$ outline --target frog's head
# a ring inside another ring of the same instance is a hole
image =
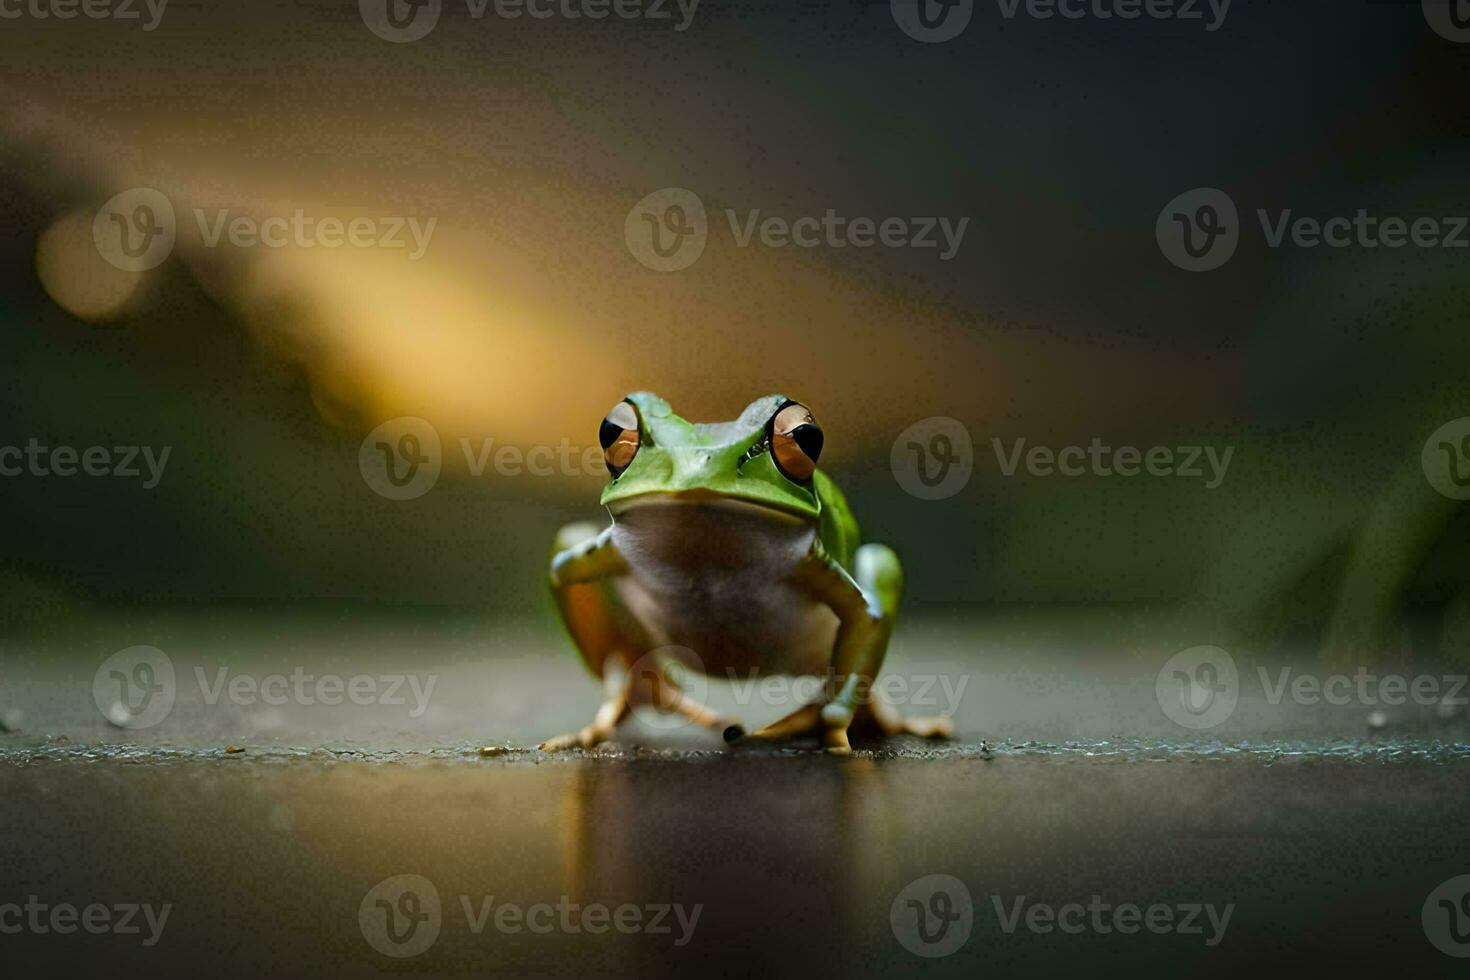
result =
[[[823,442],[822,432],[806,407],[779,394],[762,397],[747,406],[736,421],[693,424],[674,414],[665,400],[648,392],[635,392],[614,406],[600,425],[600,440],[611,478],[600,499],[614,514],[637,503],[668,499],[730,499],[756,504],[813,520],[819,517],[819,500],[813,483]]]

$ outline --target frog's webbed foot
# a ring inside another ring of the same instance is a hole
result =
[[[696,725],[725,732],[728,741],[730,731],[744,732],[739,720],[722,715],[689,696],[659,671],[635,667],[632,672],[615,656],[604,665],[605,700],[591,723],[577,732],[561,735],[541,743],[540,748],[549,752],[564,751],[577,748],[590,749],[610,739],[634,706],[649,706],[661,711],[679,715]]]
[[[952,737],[952,721],[944,716],[905,719],[870,689],[873,699],[858,705],[847,724],[833,724],[824,717],[824,708],[833,702],[821,701],[810,704],[748,735],[726,730],[725,741],[773,742],[805,737],[820,737],[824,748],[831,754],[846,754],[852,751],[848,733],[859,736],[872,735],[883,737],[908,734],[923,738],[940,739]]]
[[[823,727],[821,716],[822,702],[807,705],[788,715],[747,735],[743,730],[726,729],[724,736],[727,743],[739,740],[763,742],[770,741],[780,741],[819,734]]]
[[[824,719],[824,707],[831,702],[819,701],[805,706],[790,714],[742,738],[740,734],[733,734],[727,730],[725,736],[727,742],[741,741],[748,742],[779,742],[802,737],[819,736],[826,751],[832,754],[849,754],[851,750],[847,735],[847,725],[835,726]]]
[[[831,723],[830,712],[824,713],[823,745],[827,752],[834,754],[848,754],[851,750],[849,735],[886,737],[907,734],[927,739],[947,739],[952,737],[953,727],[951,719],[941,715],[925,717],[905,718],[878,697],[870,687],[869,698],[857,706],[846,725]]]
[[[558,736],[541,743],[539,747],[542,751],[553,752],[564,751],[576,748],[591,749],[611,738],[617,726],[628,713],[629,708],[625,692],[620,692],[617,696],[606,701],[601,705],[592,722],[578,731]]]
[[[538,746],[539,751],[554,752],[565,751],[573,748],[580,747],[580,733],[567,733],[541,742]]]
[[[941,715],[911,718],[905,718],[873,692],[874,696],[857,710],[852,723],[852,729],[885,737],[906,734],[928,739],[950,739],[953,734],[952,718]]]
[[[542,751],[553,752],[564,751],[576,748],[591,749],[611,738],[619,723],[626,717],[630,709],[628,675],[624,665],[614,656],[604,664],[604,701],[589,724],[576,732],[558,736],[542,742],[539,747]]]
[[[557,736],[540,743],[539,749],[546,752],[560,752],[578,748],[586,750],[590,750],[611,739],[617,725],[602,725],[595,721],[578,731]]]

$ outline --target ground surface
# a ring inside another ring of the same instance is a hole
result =
[[[1461,712],[1271,703],[1253,665],[1242,662],[1239,707],[1223,725],[1190,732],[1169,720],[1154,697],[1158,658],[1077,658],[976,638],[949,625],[911,628],[895,653],[894,672],[952,691],[959,738],[945,747],[908,739],[866,744],[852,758],[833,759],[800,744],[783,750],[729,750],[717,738],[634,725],[619,745],[552,758],[532,748],[549,734],[577,727],[596,705],[596,690],[554,638],[535,631],[385,636],[368,643],[297,628],[263,637],[227,623],[172,623],[135,639],[171,650],[175,703],[160,724],[136,731],[109,725],[93,701],[94,672],[112,647],[114,623],[103,634],[56,638],[46,659],[32,649],[6,649],[6,704],[25,706],[17,731],[0,735],[0,927],[5,903],[171,907],[155,945],[140,913],[141,933],[0,933],[7,960],[53,974],[100,965],[125,975],[1056,975],[1060,971],[1237,974],[1392,968],[1415,977],[1464,971],[1427,937],[1421,914],[1433,889],[1470,869],[1470,744]],[[406,704],[209,703],[210,687],[226,665],[227,677],[287,674],[304,662],[314,673],[438,678],[423,711]],[[425,878],[439,898],[438,912],[392,951],[432,938],[416,956],[379,953],[389,910],[427,915],[432,895],[416,878],[417,905],[403,905],[397,875]],[[913,953],[916,907],[935,914],[957,906],[934,904],[930,875],[951,875],[946,893],[970,910],[928,952],[954,950],[930,959]],[[1122,933],[1108,926],[1117,907],[1165,905],[1194,931]],[[1010,920],[1017,908],[1102,905],[1075,932]],[[753,722],[783,713],[779,699],[718,687],[711,699]],[[544,935],[512,916],[496,926],[500,906],[549,906]],[[583,918],[583,908],[655,927],[628,931]]]

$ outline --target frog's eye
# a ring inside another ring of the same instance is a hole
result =
[[[790,479],[799,482],[811,480],[824,443],[823,433],[806,407],[798,403],[788,402],[772,417],[769,433],[771,452],[779,470]]]
[[[638,450],[640,442],[637,415],[632,405],[625,400],[614,406],[600,424],[599,440],[603,450],[605,464],[613,478],[618,477],[632,461]]]

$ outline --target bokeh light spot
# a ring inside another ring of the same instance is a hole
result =
[[[82,211],[73,211],[64,215],[48,227],[38,238],[36,254],[37,275],[47,294],[68,313],[88,321],[99,321],[115,316],[124,309],[137,291],[145,275],[121,270],[106,262],[95,248],[92,236],[92,214]]]

